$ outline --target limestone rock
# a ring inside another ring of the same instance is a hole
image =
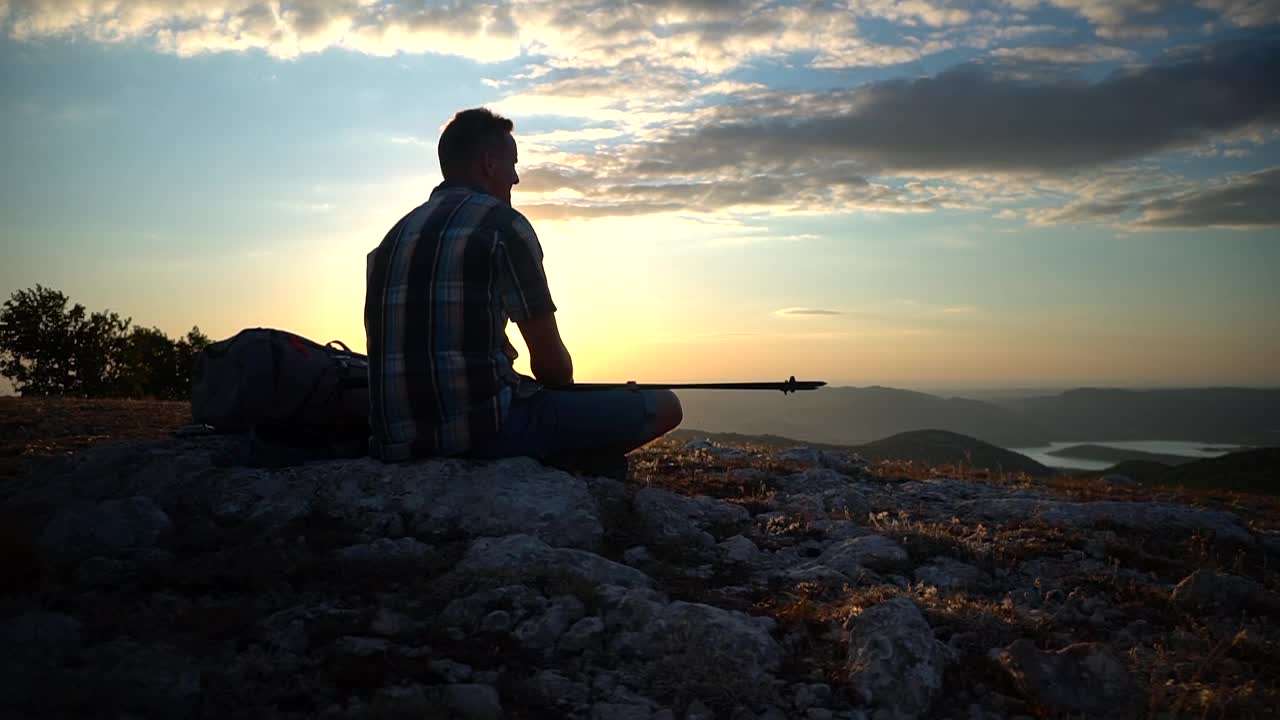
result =
[[[422,534],[443,530],[454,530],[477,536],[531,535],[552,546],[591,549],[598,545],[603,530],[594,501],[584,481],[562,471],[545,467],[527,458],[512,458],[479,465],[466,478],[437,484],[429,503],[414,516],[414,527]]]
[[[348,546],[337,551],[336,558],[340,563],[349,569],[361,571],[378,572],[410,569],[423,564],[431,557],[433,550],[431,546],[409,537],[394,539],[380,538],[370,543],[365,543]]]
[[[759,560],[760,552],[757,546],[749,539],[741,535],[736,535],[720,543],[719,546],[726,560],[733,563],[749,564]]]
[[[779,667],[783,656],[782,650],[763,625],[746,614],[703,604],[677,601],[662,608],[642,630],[642,645],[651,656],[667,660],[717,664],[718,668],[755,683]]]
[[[492,686],[481,684],[455,684],[445,686],[443,696],[446,705],[466,720],[498,720],[504,716],[498,693]]]
[[[714,543],[716,534],[731,535],[741,531],[749,523],[750,517],[745,508],[704,496],[690,497],[657,488],[648,487],[637,492],[634,501],[635,511],[646,532],[654,541],[684,545],[708,546]]]
[[[1268,593],[1264,586],[1250,579],[1201,568],[1185,578],[1173,590],[1171,601],[1183,609],[1200,613],[1236,614],[1243,610],[1259,612],[1280,612],[1280,600]]]
[[[172,532],[172,523],[168,515],[150,497],[136,496],[128,498],[77,502],[59,511],[48,523],[41,538],[41,544],[55,556],[65,560],[74,560],[96,555],[111,556],[137,549],[154,547]]]
[[[1023,638],[1014,642],[1006,648],[992,651],[992,656],[1004,669],[1017,686],[1035,702],[1044,705],[1061,714],[1082,714],[1089,717],[1110,718],[1126,718],[1141,717],[1146,711],[1146,691],[1135,680],[1120,660],[1099,643],[1078,643],[1054,652],[1041,652],[1030,639]]]
[[[830,546],[817,558],[817,562],[851,577],[857,577],[863,567],[875,570],[881,570],[905,563],[909,559],[906,551],[894,541],[879,535],[868,535],[838,542]]]
[[[72,617],[64,614],[41,611],[31,611],[0,622],[0,646],[5,649],[0,655],[0,696],[0,708],[21,706],[29,702],[44,704],[57,690],[58,679],[54,670],[59,663],[78,654],[81,648],[81,623]]]
[[[990,580],[983,571],[976,567],[947,557],[935,557],[926,564],[915,569],[914,580],[934,586],[943,591],[962,591],[980,587]]]
[[[1194,531],[1210,531],[1219,539],[1251,545],[1253,537],[1238,515],[1232,513],[1157,502],[1125,502],[1121,501],[1069,502],[1058,500],[1026,498],[989,498],[963,505],[966,511],[977,517],[1006,521],[1033,516],[1050,525],[1063,527],[1086,528],[1103,523],[1128,529],[1147,531],[1171,530],[1187,532]]]
[[[462,559],[455,567],[455,572],[491,577],[498,576],[509,582],[521,582],[551,577],[568,577],[594,585],[610,584],[628,587],[649,587],[652,581],[638,570],[585,551],[565,548],[553,548],[536,538],[528,535],[512,535],[504,538],[482,538],[473,542]]]
[[[871,606],[855,619],[849,632],[848,664],[851,690],[865,703],[877,709],[875,716],[893,720],[925,717],[942,686],[947,657],[918,608],[908,599],[899,597]]]

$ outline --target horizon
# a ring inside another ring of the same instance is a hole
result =
[[[880,386],[931,393],[1006,393],[1106,389],[1280,388],[1280,85],[1280,20],[1246,3],[1154,3],[1138,7],[1008,0],[900,5],[855,1],[847,7],[768,2],[630,4],[624,13],[599,0],[552,3],[528,0],[463,8],[388,0],[373,8],[326,0],[296,9],[273,3],[37,2],[0,4],[0,155],[11,169],[0,182],[0,295],[44,284],[92,311],[110,310],[177,338],[195,325],[216,341],[248,326],[275,327],[363,352],[364,255],[439,182],[435,138],[456,110],[485,105],[513,119],[521,161],[512,203],[529,217],[542,242],[558,321],[581,382],[697,382],[820,379],[835,387]],[[525,371],[529,361],[518,330],[507,328]]]

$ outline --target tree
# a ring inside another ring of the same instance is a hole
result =
[[[175,400],[190,397],[193,362],[210,340],[196,327],[175,342],[157,328],[130,328],[131,321],[111,312],[89,313],[78,303],[68,309],[68,298],[60,292],[38,285],[34,288],[15,292],[0,310],[0,375],[9,377],[22,395],[63,395],[87,397],[144,397]]]
[[[67,310],[68,298],[60,292],[38,285],[34,288],[15,292],[0,310],[0,373],[13,380],[16,389],[25,395],[64,395],[97,396],[111,394],[118,385],[122,369],[119,360],[130,322],[109,311],[89,314],[80,303]]]
[[[144,397],[173,400],[189,398],[191,390],[191,372],[197,355],[211,341],[195,327],[184,338],[174,341],[158,329],[137,327],[128,335],[122,359],[125,372],[120,382],[119,393],[131,397]]]

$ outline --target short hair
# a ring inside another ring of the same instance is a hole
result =
[[[484,107],[459,111],[443,130],[438,143],[438,154],[442,174],[447,179],[467,172],[483,150],[496,146],[500,147],[505,136],[513,130],[513,121],[496,114]]]

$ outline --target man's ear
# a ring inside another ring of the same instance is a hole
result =
[[[498,164],[496,154],[492,149],[484,149],[481,154],[481,167],[485,176],[493,176],[496,172]]]

